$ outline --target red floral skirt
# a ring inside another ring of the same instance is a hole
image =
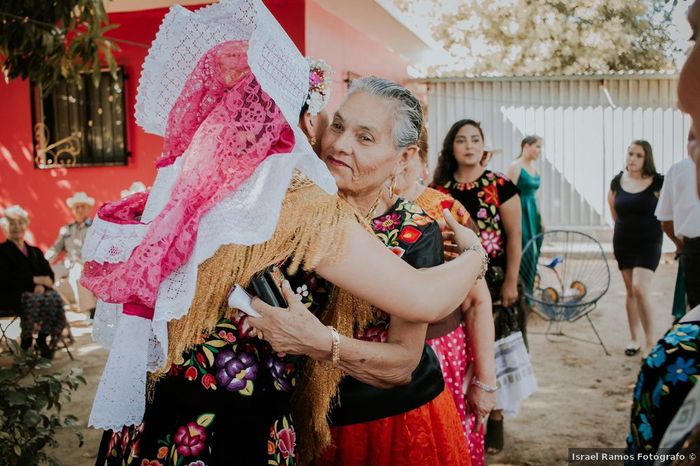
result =
[[[461,422],[452,397],[448,390],[444,390],[438,397],[423,406],[402,414],[366,423],[356,424],[332,428],[333,444],[315,466],[444,466],[472,466]]]

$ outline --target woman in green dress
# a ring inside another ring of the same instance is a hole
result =
[[[540,156],[543,143],[543,138],[534,135],[524,137],[521,143],[521,153],[511,164],[505,173],[520,190],[520,199],[522,211],[522,239],[523,253],[521,261],[521,276],[525,290],[530,293],[534,283],[534,276],[542,242],[541,237],[537,240],[534,248],[528,250],[524,249],[530,240],[545,230],[544,225],[538,204],[537,193],[540,187],[541,179],[535,165]]]

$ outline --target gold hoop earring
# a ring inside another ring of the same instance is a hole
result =
[[[315,146],[317,142],[317,140],[315,136],[312,136],[312,137],[308,139],[309,143],[311,146]]]

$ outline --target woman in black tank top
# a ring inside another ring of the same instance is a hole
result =
[[[643,344],[647,353],[655,342],[654,328],[648,295],[653,274],[657,267],[661,256],[662,232],[660,224],[654,214],[663,182],[663,176],[657,173],[653,161],[652,149],[648,141],[636,140],[628,147],[626,168],[612,180],[608,197],[608,201],[615,224],[613,242],[614,253],[625,284],[627,295],[626,304],[630,334],[630,341],[624,353],[630,356],[635,355]]]

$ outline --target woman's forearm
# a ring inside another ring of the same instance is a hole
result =
[[[423,324],[408,323],[397,318],[392,318],[387,339],[384,343],[359,340],[341,334],[339,345],[339,359],[338,366],[343,372],[369,385],[379,388],[388,388],[409,383],[413,372],[420,361],[427,325]],[[327,361],[331,361],[331,351],[326,339],[319,339],[315,349],[306,354],[313,358]]]
[[[43,276],[35,276],[33,277],[33,281],[35,285],[41,285],[46,287],[50,287],[53,286],[53,281],[50,276],[46,276],[42,275]]]
[[[319,275],[347,291],[392,315],[409,321],[426,323],[442,319],[448,315],[461,304],[481,272],[481,256],[478,252],[470,251],[445,264],[427,269],[416,270],[393,254],[374,237],[365,231],[358,225],[353,225],[340,260],[335,262],[321,262],[315,270]]]
[[[410,382],[412,373],[420,360],[425,339],[427,325],[412,323],[392,316],[387,335],[386,342],[382,343],[354,339],[350,336],[341,335],[338,346],[339,366],[343,371],[359,380],[376,387],[385,388]],[[304,306],[289,285],[284,283],[282,292],[289,305],[289,308],[276,308],[255,297],[251,305],[262,317],[248,317],[250,323],[263,334],[264,339],[270,343],[275,351],[293,354],[303,354],[317,360],[332,361],[333,340],[332,331],[326,326]]]
[[[472,304],[468,309],[463,310],[465,317],[465,329],[472,347],[472,352],[474,356],[474,376],[480,381],[489,385],[496,385],[494,344],[495,336],[491,298],[487,287],[484,281],[480,279],[470,295],[475,295],[472,300]]]
[[[340,345],[342,349],[339,367],[347,374],[369,385],[379,388],[389,388],[410,383],[412,374],[420,360],[421,351],[416,352],[398,343],[383,343],[363,341],[341,336]]]
[[[505,282],[512,284],[517,284],[522,253],[522,242],[520,229],[518,227],[516,234],[509,234],[507,241],[507,261],[505,277]]]

